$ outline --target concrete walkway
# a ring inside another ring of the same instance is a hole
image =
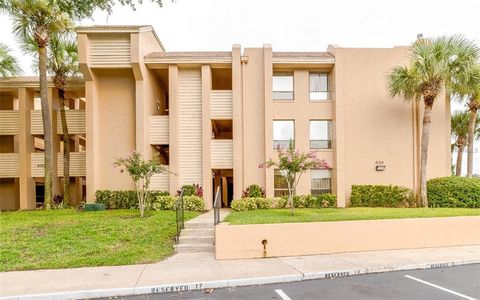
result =
[[[433,268],[475,263],[480,263],[480,245],[440,248],[363,252],[295,257],[237,260],[215,260],[213,252],[180,252],[158,263],[137,265],[50,270],[8,272],[0,273],[0,296],[10,299],[43,299],[58,299],[89,298],[167,292],[208,288],[215,288],[307,280],[308,279],[340,277],[361,274],[413,269]]]

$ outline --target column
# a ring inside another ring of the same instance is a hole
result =
[[[31,175],[31,153],[34,152],[34,138],[30,133],[30,128],[31,120],[30,113],[33,108],[33,91],[26,88],[18,88],[19,108],[19,122],[18,149],[20,166],[19,167],[19,201],[20,209],[34,209],[36,205],[35,196],[35,183]]]

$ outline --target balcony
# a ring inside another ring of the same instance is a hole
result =
[[[150,144],[155,145],[169,145],[169,115],[155,115],[150,117],[149,140]]]
[[[0,135],[15,135],[19,133],[19,112],[15,110],[0,110]]]
[[[211,119],[233,119],[233,111],[232,90],[211,90]]]
[[[169,191],[170,189],[169,183],[170,173],[168,172],[167,173],[161,174],[155,174],[151,179],[150,186],[150,190],[152,190]],[[166,166],[168,171],[169,167],[170,166]]]
[[[85,134],[86,131],[85,110],[66,110],[66,115],[67,123],[69,134]],[[43,135],[43,123],[42,114],[41,110],[31,110],[31,135]],[[62,129],[60,112],[58,110],[57,115],[57,134],[61,134],[63,133]]]
[[[0,178],[15,178],[19,177],[19,154],[17,153],[0,153]]]
[[[211,140],[211,169],[233,169],[233,140]]]
[[[70,152],[70,176],[75,177],[81,177],[86,176],[86,152]],[[32,177],[44,177],[44,153],[31,153],[31,167]],[[57,170],[58,176],[63,177],[63,154],[58,152],[57,157]]]

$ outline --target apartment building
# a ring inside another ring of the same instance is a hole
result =
[[[229,52],[167,52],[151,26],[95,26],[77,28],[80,64],[85,82],[72,82],[68,91],[71,102],[67,115],[68,125],[79,130],[72,130],[72,185],[76,191],[75,200],[95,201],[95,191],[102,189],[120,190],[133,189],[131,179],[112,165],[116,158],[125,156],[135,149],[148,158],[157,153],[170,172],[153,176],[151,188],[175,193],[182,184],[200,183],[203,187],[206,206],[211,209],[215,187],[221,187],[223,205],[228,206],[250,183],[265,187],[267,196],[281,196],[287,191],[279,170],[259,168],[259,164],[276,156],[276,147],[293,143],[296,149],[315,152],[332,166],[332,170],[312,170],[302,176],[296,194],[315,194],[329,192],[336,194],[341,207],[347,205],[351,186],[355,184],[395,184],[418,190],[418,173],[422,104],[406,103],[388,95],[386,76],[393,66],[408,62],[407,47],[382,48],[345,48],[331,45],[326,52],[275,52],[269,44],[259,48],[243,48],[235,44]],[[1,138],[0,169],[1,209],[32,208],[36,205],[35,196],[40,197],[42,179],[41,162],[41,134],[38,116],[40,112],[34,108],[39,84],[24,78],[0,80],[0,130]],[[429,155],[428,177],[450,175],[450,108],[448,102],[438,101],[434,109]],[[57,127],[56,136],[58,179],[54,185],[55,193],[62,194],[61,141],[61,127]],[[52,86],[49,93],[54,115],[59,106]]]

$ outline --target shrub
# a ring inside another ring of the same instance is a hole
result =
[[[184,208],[185,210],[198,211],[204,211],[205,209],[205,204],[203,198],[193,195],[191,196],[184,196]]]
[[[192,196],[203,197],[203,188],[198,184],[192,184],[190,185],[182,185],[180,189],[178,190],[177,191],[177,195],[178,197],[181,193],[182,189],[184,190],[184,196]]]
[[[246,211],[253,210],[257,209],[257,204],[255,198],[244,198],[240,199],[237,199],[232,201],[231,204],[231,209],[238,212],[241,211]]]
[[[281,209],[286,207],[288,202],[288,198],[277,197],[272,200],[272,208]]]
[[[105,210],[106,207],[105,206],[103,203],[88,203],[84,205],[84,211],[101,211]]]
[[[256,184],[251,184],[253,185],[249,185],[242,193],[242,198],[265,198],[265,192],[263,188]]]
[[[257,209],[268,209],[272,208],[273,204],[273,200],[269,198],[268,198],[257,197],[252,199],[255,199],[255,204],[256,202]]]
[[[178,197],[169,195],[167,196],[157,196],[155,200],[151,205],[151,209],[156,210],[175,210]],[[197,196],[184,196],[184,209],[194,211],[204,211],[205,207],[204,200]]]
[[[430,207],[442,207],[475,208],[480,208],[480,179],[476,178],[469,178],[453,176],[451,177],[444,177],[432,179],[427,182],[427,186],[428,202]]]
[[[304,196],[305,200],[305,207],[312,208],[320,208],[335,207],[337,206],[336,201],[336,196],[329,193],[324,193],[326,194],[314,195],[308,195]]]
[[[293,204],[294,208],[298,208],[307,207],[306,204],[306,196],[300,195],[294,195],[292,199],[293,200]],[[286,203],[285,207],[286,206],[288,206],[288,196],[284,196],[281,198],[285,199]]]
[[[136,192],[132,190],[123,191],[101,190],[97,190],[95,195],[96,197],[96,202],[104,204],[107,209],[138,209],[138,201]],[[165,195],[169,195],[169,193],[164,191],[149,191],[146,201],[146,207],[150,206],[157,196]]]
[[[173,210],[175,209],[176,201],[176,197],[169,195],[165,196],[157,196],[151,205],[151,209],[158,211],[159,210]]]
[[[350,200],[350,206],[353,207],[415,207],[415,201],[412,190],[404,187],[391,185],[353,185]]]

